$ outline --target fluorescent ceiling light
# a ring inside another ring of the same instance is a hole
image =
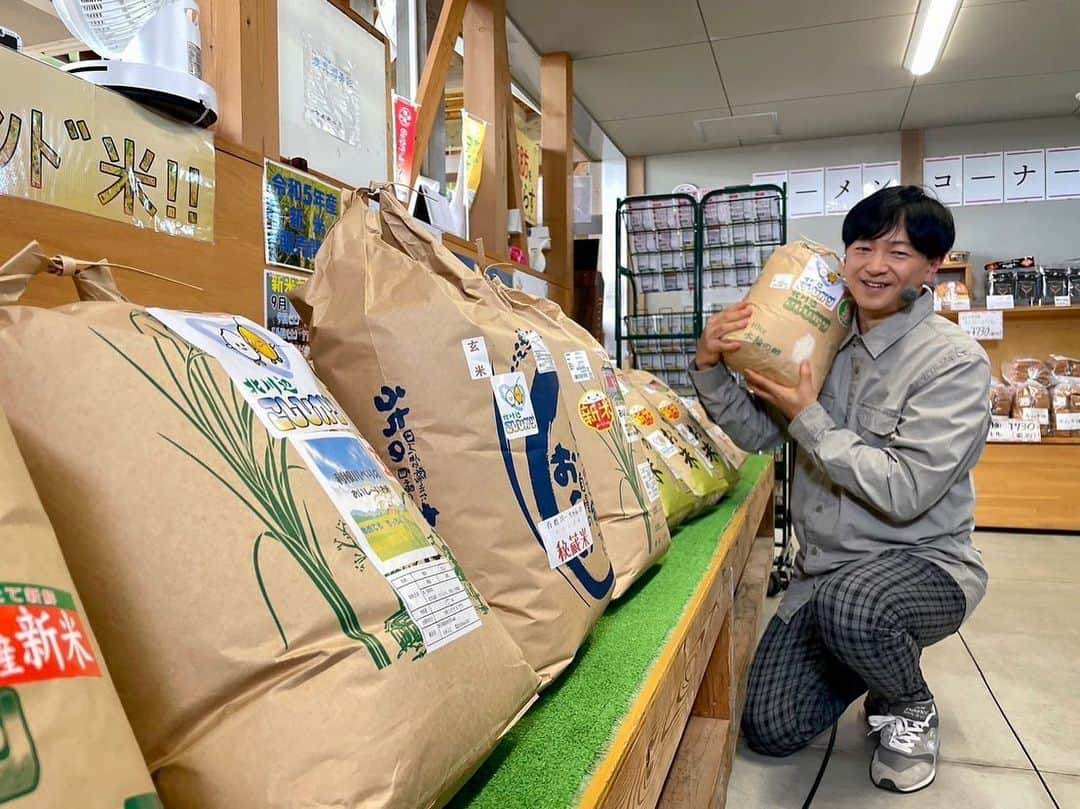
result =
[[[903,64],[906,69],[916,76],[920,76],[929,72],[939,60],[957,17],[962,0],[920,0],[918,12]]]

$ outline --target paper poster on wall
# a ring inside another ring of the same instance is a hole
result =
[[[530,225],[535,225],[539,224],[538,213],[538,189],[541,153],[540,144],[532,140],[520,130],[516,130],[518,162],[518,167],[521,179],[522,197],[522,215],[526,223]]]
[[[306,360],[310,357],[309,333],[288,297],[289,292],[307,282],[307,277],[266,269],[264,273],[264,326],[281,339],[298,348]]]
[[[1080,198],[1080,147],[1048,148],[1045,153],[1046,189],[1046,199],[1051,200]]]
[[[963,156],[953,156],[937,158],[928,158],[924,160],[923,181],[925,187],[945,205],[958,206],[963,203]]]
[[[970,206],[1001,203],[1003,199],[1003,164],[1001,151],[992,153],[968,154],[963,156],[963,187],[964,205]]]
[[[311,175],[270,160],[265,160],[263,185],[265,260],[267,264],[314,270],[314,258],[326,235],[340,216],[342,207],[341,190],[319,180]]]
[[[862,198],[862,187],[863,181],[861,164],[843,166],[829,167],[825,168],[825,183],[824,198],[826,215],[844,215]]]
[[[205,241],[213,241],[215,189],[215,152],[212,132],[168,120],[119,95],[4,47],[0,49],[0,193],[61,207],[163,233]]]
[[[789,171],[788,204],[788,216],[793,219],[820,216],[824,214],[824,168],[795,170]]]
[[[770,172],[755,172],[752,176],[752,185],[774,185],[783,188],[784,184],[788,182],[788,171],[772,171]]]
[[[461,115],[462,129],[462,147],[458,175],[451,202],[451,207],[455,220],[454,232],[462,238],[469,239],[469,212],[478,190],[482,178],[483,160],[483,148],[488,123],[462,109]]]
[[[1042,149],[1005,152],[1003,160],[1004,192],[1004,202],[1042,201],[1045,197],[1045,153]]]
[[[868,196],[884,188],[899,186],[901,182],[901,170],[899,161],[886,161],[873,163],[864,163],[862,168],[863,186],[863,197]]]

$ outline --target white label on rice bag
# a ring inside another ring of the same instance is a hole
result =
[[[535,331],[525,332],[525,337],[528,341],[532,351],[536,365],[538,373],[548,373],[556,371],[556,366],[552,355],[542,337]]]
[[[631,443],[638,441],[641,436],[629,416],[628,408],[623,404],[616,404],[616,410],[625,438]]]
[[[795,284],[794,289],[810,297],[830,311],[835,309],[843,297],[845,287],[840,273],[829,265],[822,256],[815,255],[806,265]]]
[[[527,437],[538,433],[538,426],[525,375],[521,371],[493,376],[491,382],[505,435],[508,440]]]
[[[1072,413],[1059,413],[1055,414],[1055,424],[1057,430],[1070,431],[1080,430],[1080,412]]]
[[[462,340],[462,346],[469,370],[470,378],[474,380],[492,378],[493,372],[484,337],[480,336]]]
[[[678,398],[680,402],[687,411],[692,412],[693,410],[698,404],[697,400],[689,397],[679,396]]]
[[[683,438],[692,447],[697,447],[700,445],[700,441],[688,425],[680,423],[675,425],[676,429]]]
[[[566,352],[565,357],[573,380],[577,382],[585,382],[593,379],[593,375],[588,356],[587,351],[577,351],[573,352]]]
[[[427,650],[431,652],[480,626],[479,616],[454,567],[431,542],[431,529],[409,509],[405,493],[391,483],[390,474],[369,445],[357,435],[322,435],[291,441],[342,517],[342,524],[354,544],[354,550],[370,561],[399,595],[410,617],[420,630]],[[347,546],[339,538],[336,542],[341,549]]]
[[[1024,420],[1037,422],[1041,425],[1049,425],[1049,410],[1045,408],[1025,407],[1020,409]]]
[[[325,391],[298,350],[269,331],[241,316],[210,316],[148,307],[148,313],[182,338],[218,361],[260,421],[275,438],[330,431],[353,431],[353,427],[336,403]]]
[[[793,286],[794,280],[794,275],[792,274],[783,273],[774,275],[770,283],[771,288],[779,290],[788,290]]]
[[[590,550],[594,544],[587,513],[583,503],[579,503],[538,524],[538,529],[547,552],[551,570],[558,567]]]
[[[654,503],[659,499],[661,495],[659,482],[649,462],[645,461],[637,465],[639,474],[644,485],[646,494],[650,503]]]
[[[671,457],[678,453],[678,447],[661,430],[657,430],[646,436],[646,439],[661,456],[666,459]]]

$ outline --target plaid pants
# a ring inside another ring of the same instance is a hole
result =
[[[803,748],[842,715],[849,704],[869,689],[892,703],[932,699],[920,668],[920,651],[959,630],[967,606],[962,590],[949,574],[932,563],[904,551],[891,551],[832,573],[816,589],[813,598],[786,623],[775,616],[761,639],[751,670],[742,724],[743,735],[754,752],[782,757]]]

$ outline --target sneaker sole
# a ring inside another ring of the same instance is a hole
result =
[[[901,794],[909,794],[920,791],[930,786],[936,778],[936,767],[934,771],[925,781],[904,789],[897,787],[893,781],[889,779],[883,779],[879,782],[874,782],[871,774],[871,781],[877,787],[883,790]]]

